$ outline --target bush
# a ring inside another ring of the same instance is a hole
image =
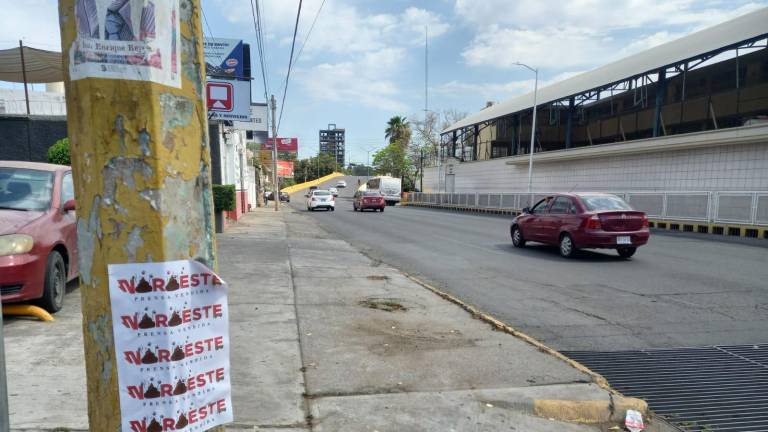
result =
[[[234,185],[220,185],[214,184],[212,187],[214,206],[214,210],[217,212],[234,210],[236,205],[236,194]]]
[[[70,147],[68,138],[63,138],[52,145],[48,150],[48,160],[50,163],[62,165],[71,165],[70,154]]]

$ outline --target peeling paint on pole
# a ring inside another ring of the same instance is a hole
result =
[[[195,259],[215,269],[215,245],[213,233],[213,207],[210,189],[210,161],[203,79],[204,67],[200,21],[200,0],[178,0],[180,27],[179,62],[173,66],[180,72],[180,88],[135,78],[143,76],[138,72],[130,79],[113,79],[82,77],[73,81],[67,76],[67,110],[78,211],[77,227],[80,257],[81,284],[90,430],[115,431],[120,429],[119,405],[107,272],[107,264]],[[64,70],[70,72],[71,52],[77,33],[76,0],[60,0],[60,17]],[[157,32],[168,31],[158,25]]]

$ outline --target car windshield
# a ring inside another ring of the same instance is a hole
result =
[[[48,209],[51,203],[53,184],[53,173],[49,172],[29,169],[0,167],[0,209],[27,210],[39,211]]]
[[[330,195],[330,192],[326,191],[315,191],[313,194],[316,196],[326,196]]]
[[[618,197],[609,195],[595,195],[593,196],[581,196],[582,201],[589,211],[612,210],[633,210],[625,201]]]

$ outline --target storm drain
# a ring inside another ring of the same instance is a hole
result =
[[[654,412],[685,431],[700,432],[726,431],[731,432],[768,432],[768,344],[756,345],[718,346],[605,352],[583,351],[562,352],[567,356],[577,361],[605,377],[615,389],[628,396],[643,398]]]

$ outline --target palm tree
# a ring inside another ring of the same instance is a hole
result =
[[[388,138],[390,143],[399,142],[403,147],[407,146],[411,136],[411,129],[406,117],[394,116],[388,122],[385,131],[385,137]]]

